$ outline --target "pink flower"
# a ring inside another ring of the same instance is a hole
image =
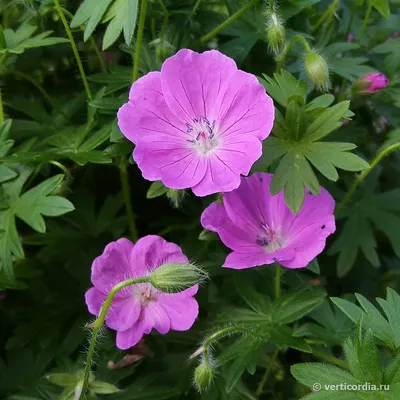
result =
[[[347,40],[350,42],[354,41],[354,37],[355,38],[353,33],[349,33],[347,37]]]
[[[154,327],[161,334],[165,334],[171,329],[179,331],[189,330],[198,315],[198,304],[193,297],[197,292],[198,286],[193,286],[179,293],[169,294],[158,291],[147,282],[126,287],[117,293],[109,310],[106,317],[106,325],[117,332],[116,344],[119,349],[127,349],[138,343],[144,334],[149,334]],[[94,287],[88,290],[85,297],[89,312],[97,316],[103,303],[112,287],[126,279],[142,277],[149,274],[155,269],[167,263],[176,262],[188,263],[188,259],[182,252],[179,246],[166,241],[160,237],[151,235],[142,238],[135,244],[126,239],[120,239],[107,245],[102,255],[95,259],[92,266],[91,280]]]
[[[375,93],[387,87],[389,80],[384,74],[380,73],[372,73],[367,75],[360,79],[360,82],[364,84],[365,85],[370,84],[366,87],[362,88],[361,93]]]
[[[285,203],[283,192],[275,196],[270,196],[270,186],[272,175],[265,173],[257,173],[247,178],[242,178],[242,182],[238,189],[224,195],[222,204],[213,203],[202,213],[201,222],[204,228],[218,233],[223,243],[234,251],[227,256],[223,267],[237,269],[243,269],[278,262],[282,265],[289,268],[303,268],[324,249],[326,238],[335,231],[335,222],[333,214],[335,204],[334,200],[328,192],[322,188],[319,196],[311,194],[307,191],[303,207],[297,215],[292,213]]]
[[[230,191],[240,186],[240,174],[247,175],[254,162],[262,155],[262,140],[268,136],[272,128],[274,117],[273,102],[254,76],[239,70],[233,60],[214,50],[199,54],[185,48],[165,61],[160,72],[151,72],[134,83],[131,89],[128,103],[121,107],[118,113],[118,123],[123,134],[136,145],[132,156],[141,170],[144,178],[152,181],[161,180],[165,186],[174,189],[182,189],[191,188],[197,196],[203,196],[223,191]]]

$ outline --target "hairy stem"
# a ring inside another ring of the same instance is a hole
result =
[[[347,194],[339,204],[336,211],[337,212],[343,208],[348,202],[358,187],[372,171],[379,163],[382,159],[398,149],[400,149],[400,143],[396,143],[382,150],[374,159],[370,164],[370,168],[362,172],[354,182],[350,188]]]
[[[269,364],[257,388],[256,393],[256,397],[260,397],[263,391],[263,389],[271,371],[274,364],[279,353],[279,349],[277,348],[272,356],[271,361],[270,359]]]
[[[281,267],[277,262],[276,264],[276,268],[275,285],[275,296],[277,300],[280,296],[281,281],[282,271]]]
[[[349,369],[349,367],[346,361],[339,359],[324,352],[320,351],[316,349],[312,349],[312,354],[319,358],[327,361],[341,368],[345,369]]]
[[[55,6],[58,13],[62,22],[67,35],[75,57],[80,73],[87,95],[88,99],[91,100],[92,98],[91,92],[89,86],[87,79],[79,53],[71,31],[62,8],[60,5],[59,0],[54,0]]]
[[[160,34],[160,43],[163,44],[164,42],[164,38],[165,34],[168,24],[169,14],[167,9],[165,5],[162,0],[157,0],[159,4],[163,11],[164,15],[164,20],[162,28]]]
[[[84,399],[88,388],[91,368],[92,363],[95,349],[97,341],[97,337],[100,330],[104,324],[105,319],[108,311],[111,306],[113,300],[115,295],[122,289],[128,286],[140,283],[144,283],[149,282],[149,277],[139,278],[126,280],[119,283],[112,288],[107,297],[100,311],[98,318],[90,326],[93,330],[91,338],[85,366],[84,375],[82,386],[82,390],[79,399]]]
[[[135,47],[134,62],[132,77],[132,82],[134,82],[138,79],[140,62],[140,56],[143,39],[144,28],[145,22],[148,3],[148,0],[142,0],[140,10],[138,29],[136,43]]]
[[[367,26],[370,14],[372,10],[372,6],[371,2],[368,2],[368,6],[364,19],[362,27],[359,38],[358,37],[358,41],[360,44],[362,40]]]
[[[276,60],[277,64],[276,71],[277,72],[279,73],[284,64],[287,55],[289,51],[296,42],[300,42],[303,46],[305,49],[307,53],[311,52],[311,48],[309,44],[306,39],[302,36],[298,34],[298,35],[293,36],[287,45],[286,45],[281,54],[279,54]]]
[[[258,1],[259,0],[253,0],[250,2],[235,13],[232,15],[225,21],[213,30],[201,38],[195,43],[198,44],[203,44],[207,42],[213,38],[220,32],[230,25],[238,19],[248,10],[255,5]]]
[[[135,243],[138,239],[138,234],[135,222],[135,219],[133,211],[131,197],[130,188],[127,169],[127,161],[125,157],[123,157],[120,162],[118,166],[119,167],[121,183],[122,187],[124,200],[128,219],[128,223],[132,240]]]

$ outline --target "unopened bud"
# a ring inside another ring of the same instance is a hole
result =
[[[372,73],[368,74],[354,82],[351,88],[352,93],[359,94],[369,94],[378,92],[386,88],[389,84],[389,80],[384,74],[380,73]]]
[[[203,360],[201,364],[199,364],[195,370],[194,375],[194,381],[200,393],[206,390],[211,386],[213,379],[213,371],[212,367],[208,361]]]
[[[154,270],[150,276],[150,283],[157,289],[163,292],[174,293],[182,291],[190,287],[203,282],[207,279],[207,274],[201,269],[189,263],[171,263],[169,264],[165,264]]]
[[[171,202],[175,208],[179,208],[179,207],[186,192],[184,190],[168,189],[167,193],[166,194],[167,197]]]
[[[317,88],[323,91],[327,90],[329,83],[329,68],[324,58],[320,55],[315,52],[311,51],[307,53],[305,60],[305,68],[307,75],[312,82],[317,86]]]
[[[284,44],[286,39],[286,35],[284,25],[283,25],[279,16],[275,11],[271,10],[267,16],[267,40],[270,48],[276,55],[280,52]]]

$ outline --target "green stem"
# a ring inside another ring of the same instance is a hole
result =
[[[285,47],[282,52],[277,58],[277,66],[276,71],[279,73],[284,64],[287,55],[289,51],[296,42],[301,42],[307,53],[311,52],[311,48],[309,44],[306,39],[302,36],[298,34],[298,35],[293,36],[289,42]]]
[[[140,62],[140,56],[143,38],[144,28],[145,22],[148,3],[148,0],[142,0],[141,4],[139,20],[137,36],[134,58],[134,63],[132,77],[132,82],[134,82],[138,79]]]
[[[51,107],[53,107],[53,102],[51,98],[48,94],[40,84],[36,82],[36,80],[32,77],[20,71],[16,70],[12,70],[11,73],[15,75],[17,77],[24,79],[29,82],[39,91],[40,91],[44,98]]]
[[[89,40],[90,40],[92,46],[98,58],[100,66],[103,72],[107,72],[107,70],[103,59],[101,55],[100,51],[96,42],[93,37],[94,36],[90,36]],[[62,11],[72,20],[73,18],[73,14],[63,7],[61,7]],[[80,26],[81,30],[84,31],[85,29],[86,28],[82,25]]]
[[[372,7],[371,2],[368,2],[368,6],[364,19],[362,27],[358,41],[360,44],[362,40],[367,26],[370,14],[372,10]]]
[[[248,10],[255,5],[258,1],[259,0],[253,0],[249,3],[232,15],[225,21],[213,30],[201,38],[195,43],[198,44],[203,44],[207,42],[213,38],[220,32],[230,25],[238,19]]]
[[[107,72],[107,68],[98,46],[95,40],[91,35],[89,39],[97,57],[101,68],[102,72]]]
[[[355,15],[355,13],[357,6],[357,4],[354,0],[353,3],[351,10],[351,13],[346,33],[348,37],[349,33],[350,35],[351,30]]]
[[[274,353],[264,374],[257,388],[256,392],[256,396],[257,398],[260,397],[263,391],[263,389],[268,378],[270,373],[279,353],[279,349],[277,348]]]
[[[398,149],[400,149],[400,143],[396,143],[382,150],[375,158],[371,163],[369,168],[359,175],[350,188],[347,194],[339,204],[336,211],[337,212],[343,208],[347,203],[355,192],[357,188],[372,171],[379,163],[382,159]]]
[[[315,32],[322,23],[327,19],[333,16],[336,9],[339,4],[339,0],[334,0],[334,1],[329,7],[322,15],[312,29],[311,32]]]
[[[4,116],[3,103],[2,99],[1,86],[0,88],[0,123],[3,123],[4,121]]]
[[[197,1],[192,11],[192,15],[191,13],[192,16],[195,15],[196,12],[199,7],[202,0],[197,0]]]
[[[130,187],[128,178],[127,165],[127,160],[123,157],[120,162],[118,167],[119,167],[121,183],[122,187],[124,200],[127,214],[129,227],[132,240],[135,243],[138,239],[138,234],[135,222],[131,199]]]
[[[165,5],[162,0],[157,0],[159,4],[163,11],[164,15],[164,20],[162,28],[160,34],[160,43],[163,44],[164,42],[164,38],[165,34],[168,24],[169,14],[167,9]]]
[[[316,349],[312,349],[312,354],[319,358],[327,361],[341,368],[345,369],[349,369],[348,363],[345,361],[337,358],[326,353],[320,351]]]
[[[80,58],[78,50],[71,31],[62,9],[60,5],[59,0],[54,0],[55,6],[58,13],[62,22],[67,35],[75,57],[81,76],[87,95],[88,99],[91,100],[92,98],[91,92],[89,86],[82,62]]]
[[[276,264],[276,268],[275,285],[275,296],[277,300],[280,296],[281,278],[282,272],[281,267],[277,262]]]
[[[79,399],[84,399],[88,388],[91,368],[92,363],[96,345],[98,333],[104,324],[105,319],[108,311],[117,292],[126,287],[129,286],[140,283],[145,283],[149,282],[149,277],[139,278],[126,280],[119,283],[112,288],[107,297],[100,311],[98,318],[90,326],[93,330],[91,338],[85,366],[84,375],[82,386],[82,390]]]

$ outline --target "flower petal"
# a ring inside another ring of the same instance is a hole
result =
[[[128,329],[123,331],[117,331],[116,340],[116,344],[118,348],[122,350],[126,350],[136,345],[142,338],[146,334],[150,333],[152,327],[148,320],[142,317],[135,325]]]
[[[271,264],[275,262],[281,263],[285,260],[290,260],[294,258],[295,254],[294,249],[280,249],[272,253],[267,253],[260,248],[258,252],[246,253],[241,253],[234,251],[228,255],[223,266],[225,268],[239,269],[243,269],[260,266],[267,264]]]
[[[175,189],[183,189],[191,187],[195,185],[203,178],[206,171],[206,160],[198,154],[185,143],[179,143],[170,141],[166,136],[159,136],[156,138],[153,137],[140,140],[137,145],[133,153],[133,158],[136,162],[141,170],[144,178],[152,181],[161,180],[165,186]]]
[[[199,311],[199,307],[197,301],[186,291],[174,294],[161,293],[158,298],[158,302],[163,309],[164,309],[170,320],[171,328],[178,331],[184,331],[190,329],[198,315]]]
[[[116,330],[125,330],[131,327],[135,324],[139,317],[141,311],[141,307],[139,303],[134,301],[133,297],[128,297],[130,298],[116,299],[113,300],[112,305],[107,313],[106,319],[106,323],[109,328]]]
[[[152,326],[161,334],[166,334],[171,328],[171,324],[170,319],[168,315],[162,306],[157,301],[150,304],[141,312],[146,315],[146,320],[151,321]]]
[[[218,96],[216,102],[220,107],[216,118],[219,124],[219,133],[224,136],[237,133],[246,134],[250,134],[261,140],[265,139],[271,132],[274,120],[274,107],[272,99],[266,94],[264,88],[253,75],[239,70],[235,74],[229,77],[229,85],[225,85],[226,91]]]
[[[135,245],[127,239],[123,238],[117,241],[109,243],[101,255],[95,259],[92,265],[91,281],[96,288],[104,294],[108,294],[111,289],[118,283],[127,279],[140,276],[140,271],[139,271],[131,265],[130,260],[131,255]],[[115,297],[120,297],[123,295],[119,292]]]
[[[125,137],[136,144],[140,139],[148,137],[157,137],[160,135],[167,135],[171,140],[175,140],[185,141],[187,134],[185,124],[174,116],[168,107],[162,93],[160,72],[152,72],[135,81],[130,91],[129,102],[122,106],[119,110],[117,115],[120,128]]]
[[[257,238],[257,234],[252,230],[248,229],[244,230],[232,221],[227,214],[224,205],[215,203],[213,203],[204,210],[201,216],[201,223],[204,228],[217,233],[224,244],[231,249],[240,252],[257,252],[261,249],[256,242]]]
[[[188,263],[188,258],[183,253],[181,249],[178,245],[171,243],[156,235],[148,235],[138,240],[132,253],[130,261],[133,265],[143,266],[146,274],[162,265],[168,263],[177,262]]]
[[[219,93],[223,92],[230,78],[237,70],[236,64],[233,60],[219,52],[214,50],[205,52],[200,54],[187,49],[183,49],[176,54],[165,61],[161,70],[161,79],[164,96],[167,104],[174,114],[184,122],[189,122],[196,118],[206,117],[210,120],[215,119]]]
[[[94,315],[98,316],[102,305],[106,297],[106,295],[94,287],[91,287],[85,294],[85,300],[88,307],[89,312]]]

